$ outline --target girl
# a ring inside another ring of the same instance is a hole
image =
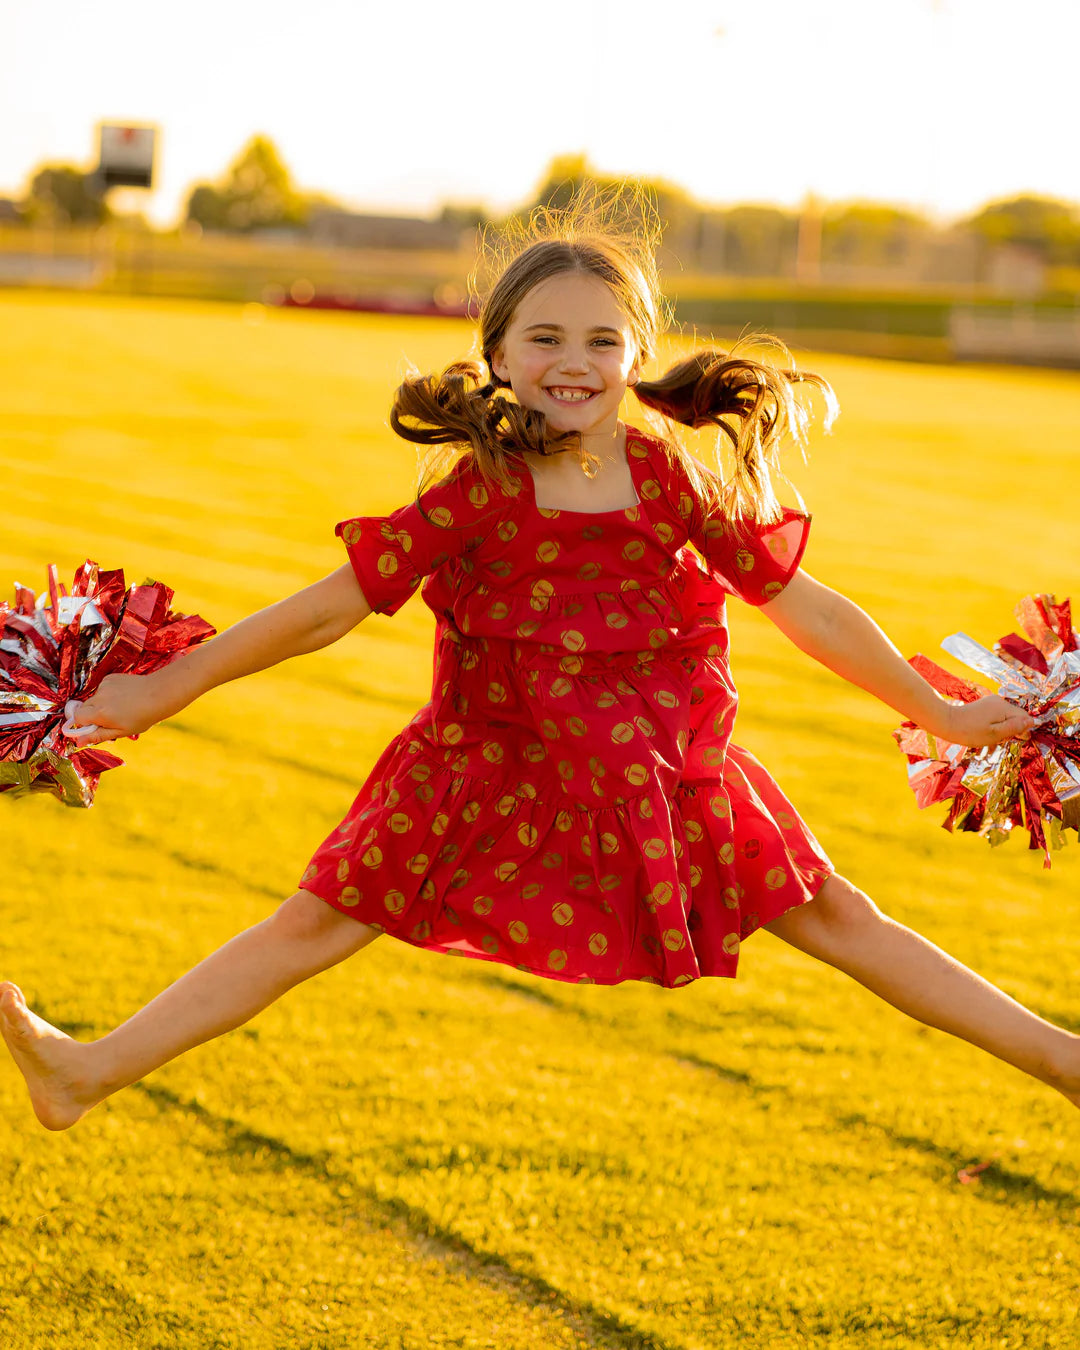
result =
[[[804,429],[793,385],[824,380],[704,351],[652,383],[641,379],[661,322],[655,271],[646,245],[549,223],[498,276],[479,317],[485,372],[467,363],[401,385],[390,416],[395,430],[412,441],[467,447],[447,476],[390,517],[339,523],[349,563],[150,676],[111,676],[73,718],[83,745],[144,731],[217,685],[336,641],[373,611],[392,614],[419,585],[438,619],[432,699],[384,752],[342,823],[315,853],[297,892],[272,915],[220,948],[113,1032],[90,1044],[73,1041],[30,1012],[16,985],[0,985],[0,1025],[42,1125],[65,1129],[99,1101],[189,1048],[241,1024],[297,983],[359,951],[384,932],[421,946],[508,963],[550,978],[607,983],[633,978],[675,987],[703,975],[734,976],[742,941],[759,926],[843,970],[912,1017],[971,1041],[1080,1102],[1080,1038],[1045,1022],[879,909],[833,869],[814,837],[758,761],[729,742],[737,700],[727,663],[724,597],[735,594],[761,609],[802,650],[950,742],[989,746],[1027,731],[1033,720],[996,695],[957,707],[940,699],[858,607],[799,570],[809,519],[776,503],[770,476],[782,436]],[[618,412],[629,387],[645,405],[689,426],[717,426],[735,448],[735,472],[722,479],[665,439],[623,425]]]

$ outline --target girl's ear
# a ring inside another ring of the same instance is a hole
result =
[[[501,347],[496,347],[491,353],[490,367],[492,374],[501,380],[508,381],[508,369],[504,357],[503,351]]]
[[[628,387],[633,387],[638,383],[641,378],[640,360],[635,359],[628,373],[626,382]]]

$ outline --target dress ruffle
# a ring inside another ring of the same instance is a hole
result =
[[[300,884],[346,914],[416,945],[496,961],[556,979],[603,983],[635,978],[674,987],[706,975],[734,976],[741,942],[751,931],[815,894],[832,867],[793,807],[756,759],[729,743],[737,699],[727,662],[726,593],[764,604],[782,589],[801,559],[809,522],[791,510],[775,526],[736,531],[723,522],[697,522],[680,472],[661,444],[630,430],[627,449],[640,505],[595,516],[538,509],[524,467],[516,495],[496,501],[466,458],[443,483],[388,518],[358,518],[338,525],[364,594],[375,609],[393,613],[420,584],[438,619],[432,699],[385,751],[337,831],[317,850]]]
[[[418,946],[508,963],[537,974],[577,982],[615,983],[630,978],[676,987],[704,975],[735,976],[741,941],[762,924],[813,896],[831,870],[791,805],[753,757],[730,746],[726,780],[680,785],[671,798],[655,790],[593,809],[565,804],[558,793],[512,791],[454,772],[428,759],[415,740],[389,746],[345,820],[312,860],[300,883],[344,913]]]

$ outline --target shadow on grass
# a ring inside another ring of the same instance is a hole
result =
[[[271,765],[298,772],[321,781],[350,787],[354,796],[367,776],[363,771],[343,772],[318,766],[306,761],[268,751],[259,745],[240,740],[174,719],[165,724],[173,732],[227,749],[241,751],[245,761]]]
[[[1011,1202],[1015,1200],[1048,1202],[1068,1212],[1076,1212],[1078,1201],[1074,1192],[1045,1186],[1035,1178],[993,1161],[972,1178],[971,1187],[974,1194],[982,1198],[1000,1202]],[[954,1177],[964,1169],[973,1167],[979,1161],[950,1147],[922,1137],[905,1134],[857,1112],[835,1118],[839,1126],[883,1136],[896,1146],[937,1158],[948,1166]]]
[[[731,1082],[750,1088],[756,1093],[775,1090],[755,1081],[751,1075],[745,1071],[727,1067],[687,1051],[669,1052],[668,1057],[680,1064],[703,1070],[727,1082]]]
[[[499,989],[521,997],[527,1000],[561,1011],[570,1011],[562,1001],[541,988],[505,977],[493,972],[485,972],[485,977],[482,982],[485,987]]]
[[[1046,1186],[1035,1178],[993,1161],[971,1178],[971,1191],[975,1197],[999,1203],[1011,1203],[1016,1200],[1048,1203],[1069,1214],[1075,1213],[1079,1202],[1072,1191]],[[970,1168],[979,1161],[935,1140],[902,1132],[860,1113],[848,1113],[832,1117],[837,1128],[883,1137],[893,1146],[938,1159],[945,1164],[960,1185],[958,1175],[964,1168]],[[711,1075],[744,1088],[755,1096],[778,1093],[794,1101],[793,1094],[781,1084],[768,1084],[760,1082],[744,1071],[731,1068],[686,1051],[671,1051],[668,1056],[677,1063],[707,1072]]]
[[[326,1183],[347,1174],[333,1171],[331,1153],[301,1154],[280,1139],[251,1130],[226,1117],[220,1116],[192,1100],[184,1100],[165,1088],[143,1082],[134,1085],[161,1109],[178,1109],[203,1121],[226,1137],[228,1154],[253,1159],[259,1166],[298,1169]],[[1042,1202],[1072,1216],[1078,1208],[1078,1196],[1068,1190],[1046,1186],[1035,1177],[994,1161],[973,1176],[970,1190],[974,1197],[994,1203]],[[960,1184],[958,1174],[979,1161],[937,1140],[903,1132],[858,1112],[832,1115],[836,1128],[881,1137],[896,1148],[937,1159],[947,1167],[952,1178]],[[671,1050],[666,1057],[686,1068],[704,1073],[756,1096],[779,1094],[794,1103],[794,1095],[782,1084],[760,1082],[748,1073],[685,1050]],[[426,1236],[458,1242],[450,1232],[432,1224],[420,1211],[408,1210]],[[99,1031],[94,1025],[78,1021],[54,1020],[53,1025],[72,1037]],[[493,978],[492,984],[529,998],[533,991],[509,979]],[[396,1213],[399,1202],[382,1199],[374,1191],[361,1187],[373,1204]],[[484,1264],[499,1262],[499,1258],[468,1248],[473,1257]],[[515,1278],[531,1281],[539,1277],[513,1272]],[[557,1003],[539,990],[543,1003]],[[653,1341],[640,1341],[641,1346],[651,1346]]]
[[[253,882],[247,874],[233,871],[217,863],[176,850],[163,847],[160,837],[142,833],[134,830],[115,827],[114,834],[131,844],[152,850],[156,857],[166,859],[183,869],[219,879],[230,887],[279,902],[286,898],[286,892],[280,889]]]
[[[408,713],[410,720],[424,704],[429,696],[411,697],[394,695],[381,688],[370,688],[352,681],[338,680],[324,675],[319,677],[306,676],[304,682],[312,688],[325,690],[352,699],[358,698],[374,705],[394,708]],[[430,656],[425,648],[424,658],[430,666]]]
[[[333,1155],[328,1151],[312,1153],[297,1150],[279,1138],[253,1130],[230,1118],[221,1116],[194,1100],[181,1098],[171,1090],[143,1082],[133,1085],[162,1110],[180,1110],[204,1124],[222,1136],[224,1145],[222,1152],[237,1159],[244,1158],[253,1160],[267,1170],[301,1172],[323,1182],[339,1181],[347,1175],[345,1169],[334,1170],[331,1164]]]
[[[103,1344],[97,1337],[105,1324],[113,1334],[124,1338],[122,1344],[146,1345],[145,1334],[155,1335],[154,1345],[197,1345],[200,1328],[195,1322],[172,1309],[147,1306],[139,1294],[102,1271],[92,1257],[83,1257],[84,1266],[69,1246],[54,1246],[55,1232],[39,1218],[31,1229],[16,1230],[11,1224],[5,1238],[6,1254],[9,1258],[17,1252],[25,1262],[24,1278],[14,1287],[0,1288],[0,1323],[17,1316],[22,1304],[34,1319],[41,1311],[43,1302],[50,1297],[62,1307],[65,1327],[55,1327],[55,1339],[35,1341],[33,1346],[87,1346]],[[18,1323],[11,1322],[4,1343],[11,1350],[30,1349],[30,1342],[18,1338]],[[159,1340],[163,1329],[177,1334],[178,1340]],[[128,1260],[129,1267],[137,1266],[137,1260]]]
[[[575,1302],[538,1274],[516,1268],[503,1257],[473,1245],[417,1207],[397,1197],[383,1197],[325,1151],[314,1153],[297,1150],[281,1139],[258,1131],[158,1085],[139,1082],[133,1086],[165,1113],[182,1113],[194,1118],[220,1136],[223,1154],[267,1170],[299,1172],[318,1182],[336,1186],[346,1179],[359,1196],[385,1220],[394,1219],[405,1231],[410,1243],[420,1256],[435,1257],[458,1268],[462,1273],[511,1293],[528,1308],[543,1305],[557,1311],[598,1350],[677,1350],[672,1344],[640,1331],[619,1317],[587,1302]]]

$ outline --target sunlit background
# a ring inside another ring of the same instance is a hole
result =
[[[17,192],[35,167],[46,161],[90,162],[99,118],[156,122],[162,130],[159,182],[145,209],[158,225],[176,221],[191,182],[219,177],[233,153],[256,131],[273,138],[299,184],[367,209],[429,213],[449,199],[503,210],[525,199],[552,156],[582,150],[602,173],[667,178],[709,204],[754,201],[796,205],[811,191],[829,200],[874,197],[951,218],[996,197],[1027,191],[1070,198],[1080,195],[1076,156],[1066,151],[1075,112],[1075,58],[1080,45],[1080,8],[1068,0],[1034,0],[1019,7],[1004,0],[790,0],[677,0],[663,5],[635,0],[549,0],[542,4],[460,6],[417,0],[406,6],[335,3],[243,5],[200,0],[168,7],[127,0],[42,4],[5,0],[0,5],[0,191]]]
[[[825,0],[651,4],[599,0],[461,10],[424,0],[407,7],[313,4],[252,7],[199,1],[169,9],[121,0],[42,7],[5,1],[0,100],[0,283],[384,312],[466,315],[478,231],[537,205],[561,205],[583,184],[643,183],[664,227],[660,265],[678,324],[702,329],[772,329],[801,344],[876,355],[1080,362],[1080,179],[1069,144],[1080,8],[1058,0],[1033,0],[1021,14],[1001,0]],[[100,126],[153,129],[153,169],[141,187],[108,184]]]

